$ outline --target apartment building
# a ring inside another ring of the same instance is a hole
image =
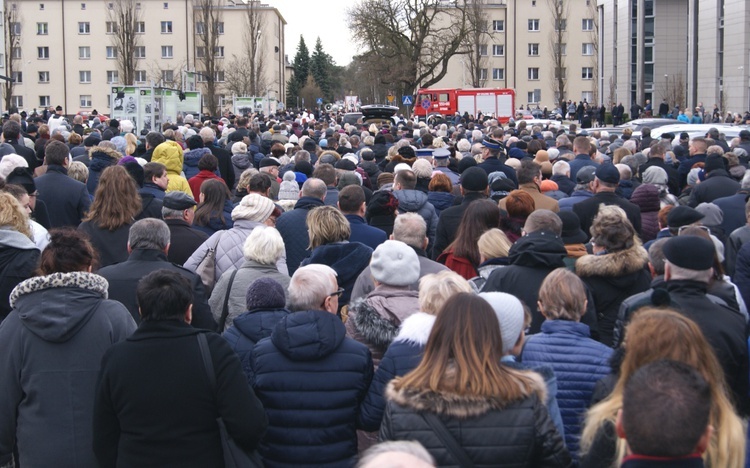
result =
[[[559,52],[562,63],[561,72],[565,87],[562,97],[567,100],[594,102],[598,100],[597,79],[597,13],[595,0],[489,0],[480,3],[486,19],[487,31],[478,47],[480,70],[479,87],[498,88],[513,88],[516,92],[516,107],[527,106],[554,109],[560,100],[556,61]],[[432,87],[472,87],[472,71],[467,56],[459,55],[451,58],[446,76]]]
[[[198,35],[203,27],[197,6],[193,0],[138,0],[135,7],[138,11],[137,44],[134,50],[136,68],[134,83],[123,83],[117,63],[117,50],[114,35],[117,25],[110,16],[115,1],[129,0],[7,0],[4,7],[13,11],[14,22],[1,26],[13,28],[20,38],[20,44],[8,51],[14,59],[12,106],[28,111],[61,104],[67,114],[97,110],[102,113],[109,113],[111,88],[124,85],[149,86],[152,82],[159,86],[181,88],[183,71],[197,71],[198,90],[205,91],[201,57],[205,52]],[[218,92],[231,103],[231,94],[228,90],[226,70],[235,58],[247,62],[247,11],[251,3],[261,20],[257,31],[258,48],[255,59],[263,61],[263,95],[279,99],[285,95],[286,78],[284,32],[286,22],[277,8],[257,2],[245,3],[228,0],[215,2],[221,15],[217,27],[219,39],[215,52],[219,58],[216,76]]]
[[[658,104],[665,97],[671,106],[678,104],[691,110],[701,103],[709,110],[716,104],[724,111],[741,112],[750,110],[750,2],[743,0],[598,0],[598,12],[601,36],[600,59],[601,66],[600,87],[604,90],[602,98],[622,102],[627,107],[633,102],[644,103],[646,99]]]

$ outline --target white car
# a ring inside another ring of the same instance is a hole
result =
[[[690,139],[698,137],[704,137],[710,129],[715,128],[724,135],[724,139],[728,142],[739,136],[739,132],[743,130],[750,130],[749,126],[725,124],[683,124],[667,125],[656,128],[651,131],[651,137],[655,139],[660,138],[663,133],[674,133],[675,139],[679,139],[679,135],[684,132],[688,134]]]

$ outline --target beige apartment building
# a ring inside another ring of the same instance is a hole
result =
[[[595,0],[565,0],[561,10],[555,11],[558,0],[487,0],[481,5],[486,15],[488,30],[479,46],[480,64],[479,87],[494,88],[513,88],[516,93],[515,107],[526,106],[554,109],[559,101],[556,73],[556,56],[558,49],[562,59],[562,73],[565,83],[563,98],[567,100],[594,102],[598,101],[597,82],[597,47],[598,43]],[[467,56],[457,55],[450,60],[448,74],[432,88],[463,88],[472,87],[472,73]],[[562,41],[558,40],[558,24],[562,30]]]
[[[193,0],[140,0],[135,4],[140,16],[136,29],[137,35],[135,83],[123,83],[118,70],[113,30],[116,26],[109,16],[114,0],[10,0],[5,2],[6,7],[15,10],[16,22],[1,27],[12,27],[20,36],[20,45],[10,52],[15,61],[13,77],[16,81],[12,94],[12,105],[28,112],[45,107],[61,105],[67,115],[95,110],[109,114],[111,88],[124,85],[149,86],[153,83],[158,86],[182,89],[184,70],[197,72],[197,89],[205,92],[201,55],[205,53],[197,35],[203,26]],[[257,34],[259,47],[255,59],[263,61],[262,95],[282,100],[285,95],[286,75],[284,33],[286,22],[277,8],[257,2],[253,4],[261,18]],[[216,3],[220,11],[217,72],[218,92],[231,105],[231,94],[227,89],[227,68],[235,58],[248,62],[245,36],[248,4],[240,1],[227,0]],[[9,73],[0,67],[0,75]]]

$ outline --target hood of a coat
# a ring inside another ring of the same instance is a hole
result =
[[[234,327],[243,335],[252,341],[256,343],[262,339],[271,336],[273,329],[280,319],[291,313],[286,309],[274,309],[270,310],[262,309],[256,309],[244,313],[240,315],[233,320]]]
[[[576,274],[581,277],[589,277],[596,276],[617,278],[643,270],[648,261],[648,255],[645,249],[638,244],[628,249],[616,252],[599,255],[585,255],[581,257],[576,261],[575,268]]]
[[[555,268],[564,266],[564,258],[568,255],[561,237],[546,231],[538,231],[519,238],[509,251],[509,261],[513,265],[532,267],[538,267]]]
[[[344,284],[355,279],[367,265],[369,265],[372,249],[358,242],[345,242],[341,243],[337,243],[322,245],[314,249],[311,254],[307,263],[319,263],[327,265],[336,271],[339,284]]]
[[[24,250],[29,250],[37,248],[33,241],[28,237],[21,233],[7,227],[0,227],[0,247],[5,247]]]
[[[419,309],[418,291],[401,290],[380,286],[373,291],[365,298],[356,299],[350,306],[350,311],[357,312],[350,315],[358,331],[364,336],[366,340],[383,349],[387,348],[396,336],[403,321]]]
[[[160,163],[166,166],[167,170],[170,175],[178,175],[182,173],[184,160],[183,151],[179,144],[170,140],[168,140],[157,146],[154,150],[151,161]]]
[[[640,207],[641,212],[658,212],[660,209],[660,198],[659,189],[654,185],[644,183],[635,189],[631,195],[630,202],[635,204]]]
[[[428,195],[418,190],[397,190],[392,192],[399,202],[399,212],[418,212],[428,201]]]
[[[199,160],[206,154],[211,154],[210,149],[203,147],[205,148],[198,148],[184,152],[184,165],[197,168]]]
[[[404,319],[396,337],[392,342],[404,342],[421,346],[425,346],[435,322],[436,316],[423,312],[418,312]]]
[[[122,157],[120,153],[112,149],[98,146],[91,149],[89,154],[90,160],[89,169],[93,171],[100,172],[108,167],[116,164]]]
[[[344,340],[346,335],[346,330],[342,321],[334,314],[324,311],[301,311],[288,314],[277,323],[271,335],[271,339],[275,347],[288,358],[295,361],[312,361],[322,359],[336,351]]]
[[[232,155],[231,160],[232,164],[236,167],[243,170],[249,168],[252,163],[249,155],[245,153],[239,153]]]
[[[74,272],[70,273],[59,273],[31,278],[22,282],[14,288],[10,295],[10,305],[15,308],[22,324],[33,333],[46,341],[59,343],[67,341],[77,333],[86,323],[102,301],[107,298],[108,282],[101,276],[86,272]]]

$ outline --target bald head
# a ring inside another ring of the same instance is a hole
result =
[[[323,180],[316,178],[309,178],[303,184],[301,192],[301,196],[316,198],[323,200],[325,197],[327,190],[326,184]]]

